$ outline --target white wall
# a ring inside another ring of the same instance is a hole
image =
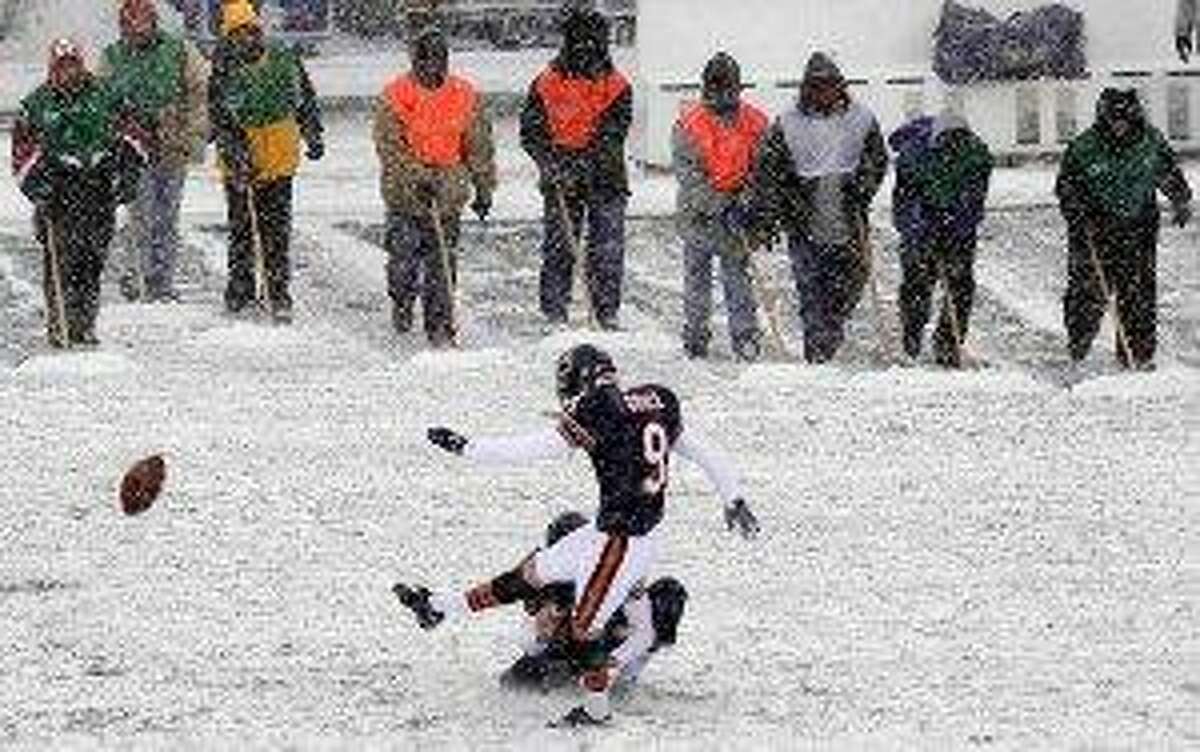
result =
[[[706,58],[722,47],[741,59],[748,70],[798,74],[812,49],[830,49],[852,74],[865,74],[879,67],[929,68],[933,41],[932,34],[940,14],[941,0],[644,0],[639,4],[638,45],[640,73],[653,80],[697,78]],[[1067,0],[1063,3],[1085,13],[1089,63],[1099,67],[1129,63],[1144,64],[1173,58],[1172,31],[1175,0]],[[968,4],[986,9],[1000,16],[1045,4],[1040,0],[967,0]]]
[[[744,81],[756,85],[746,96],[775,112],[796,96],[794,89],[779,88],[778,83],[799,78],[808,55],[817,48],[832,53],[847,76],[871,81],[855,93],[875,108],[886,130],[916,110],[935,110],[950,96],[979,119],[994,120],[993,146],[1004,150],[1015,133],[1015,85],[984,85],[951,92],[931,73],[933,33],[940,15],[942,0],[643,0],[639,3],[636,156],[657,165],[668,160],[669,130],[681,101],[695,94],[676,90],[679,85],[697,84],[705,60],[722,48],[741,61]],[[1092,81],[1078,85],[1078,119],[1085,120],[1097,87],[1107,81],[1113,69],[1153,70],[1158,78],[1149,108],[1166,120],[1166,70],[1179,67],[1173,49],[1174,0],[1062,0],[1065,4],[1085,13],[1088,65],[1096,74]],[[968,5],[985,8],[1000,17],[1043,5],[1043,0],[967,0]],[[1052,128],[1059,94],[1056,82],[1032,84],[1043,111],[1043,129]],[[907,77],[923,80],[919,85],[883,87],[886,80]],[[1131,84],[1145,87],[1149,82],[1139,79]],[[1193,107],[1200,98],[1199,90],[1192,95]]]

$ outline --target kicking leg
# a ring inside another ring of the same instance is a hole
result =
[[[532,572],[530,564],[532,557],[528,557],[515,568],[472,588],[464,593],[435,594],[426,587],[398,583],[391,589],[403,605],[412,611],[421,629],[430,630],[436,627],[448,616],[455,617],[537,597],[539,585],[531,584],[527,579]]]

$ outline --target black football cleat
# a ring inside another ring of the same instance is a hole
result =
[[[443,621],[445,615],[432,607],[430,600],[431,593],[427,588],[419,586],[414,589],[402,583],[398,583],[393,586],[392,590],[403,605],[412,611],[416,618],[419,626],[424,630],[431,630]]]
[[[591,727],[606,726],[611,720],[611,714],[598,719],[591,715],[584,706],[580,705],[573,708],[565,715],[556,721],[552,721],[547,725],[551,728],[569,729]]]

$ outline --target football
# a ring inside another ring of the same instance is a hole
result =
[[[162,455],[152,455],[136,462],[127,471],[122,479],[119,496],[122,510],[126,515],[136,515],[148,509],[159,495],[166,475],[166,466]]]

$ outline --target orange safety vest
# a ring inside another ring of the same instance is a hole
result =
[[[448,76],[442,86],[435,90],[423,88],[410,73],[396,78],[385,87],[385,95],[393,113],[405,129],[410,147],[418,159],[425,164],[440,167],[455,167],[463,162],[463,137],[470,125],[477,99],[477,93],[469,82],[454,76]]]
[[[567,77],[552,66],[539,75],[535,84],[548,118],[551,138],[556,146],[576,150],[584,149],[590,145],[600,121],[609,106],[630,87],[623,75],[615,70],[598,79]]]
[[[698,151],[707,169],[709,182],[716,191],[731,192],[739,189],[749,173],[755,148],[768,126],[768,118],[762,111],[752,105],[742,102],[733,124],[727,124],[711,110],[702,104],[695,104],[681,116],[682,127]]]

